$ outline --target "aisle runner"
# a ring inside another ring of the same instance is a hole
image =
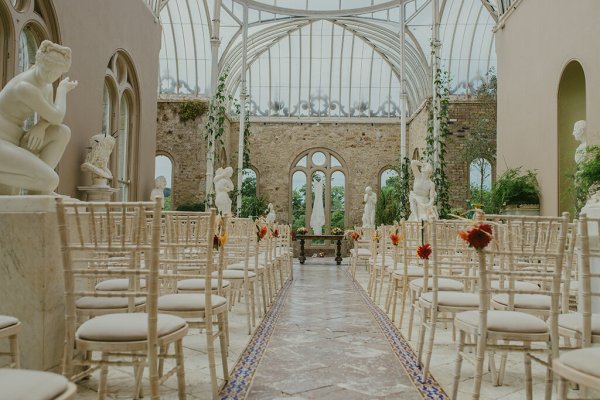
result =
[[[266,348],[272,333],[288,292],[293,282],[289,280],[279,293],[274,302],[262,321],[256,329],[252,338],[236,363],[232,372],[228,384],[220,391],[220,398],[223,400],[241,400],[245,398],[252,381],[253,377]]]
[[[437,381],[429,373],[429,377],[424,383],[422,380],[422,372],[419,366],[417,357],[413,350],[405,339],[400,331],[383,310],[373,302],[365,290],[358,282],[353,280],[349,271],[347,270],[347,277],[352,280],[356,290],[360,295],[368,307],[391,346],[396,355],[415,386],[425,399],[445,400],[449,398]]]

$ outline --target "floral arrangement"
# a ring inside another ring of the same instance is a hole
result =
[[[337,227],[335,227],[331,229],[331,234],[334,235],[340,235],[344,233],[344,232],[341,228]]]
[[[223,219],[219,217],[217,221],[217,231],[214,236],[213,239],[213,249],[217,250],[226,244],[228,238],[228,234],[225,230],[224,227],[224,223]]]
[[[376,230],[375,230],[372,236],[372,240],[378,242],[379,242],[380,237],[379,236],[379,232]]]
[[[391,243],[395,246],[397,246],[402,240],[402,235],[399,233],[398,228],[399,227],[396,227],[393,232],[389,235]]]
[[[257,224],[256,226],[257,232],[256,231],[258,241],[262,240],[267,234],[268,230],[267,226],[263,225],[262,226]]]
[[[279,231],[277,228],[271,231],[271,237],[274,238],[278,238],[279,236]]]
[[[296,233],[300,235],[304,235],[308,233],[309,232],[307,228],[305,227],[301,227],[297,229]]]
[[[354,241],[356,241],[360,239],[361,235],[359,231],[353,230],[347,230],[344,235],[346,239],[350,239]]]
[[[493,232],[491,224],[479,223],[471,229],[467,231],[459,231],[458,235],[469,244],[469,247],[473,247],[477,250],[481,250],[487,246],[491,241],[493,237]]]
[[[428,260],[430,255],[432,254],[432,249],[430,245],[431,244],[423,244],[417,248],[417,254],[420,258],[424,260]]]

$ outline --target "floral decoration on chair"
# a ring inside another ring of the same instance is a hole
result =
[[[263,225],[262,226],[258,224],[256,225],[257,233],[256,231],[257,236],[257,240],[260,241],[263,239],[264,239],[268,232],[268,230],[267,226]]]
[[[214,236],[213,239],[213,249],[218,251],[220,247],[225,245],[227,241],[228,237],[228,233],[225,231],[224,233],[224,223],[223,219],[219,217],[217,221],[217,231]]]
[[[355,230],[347,230],[344,235],[346,239],[350,239],[354,241],[355,241],[359,240],[361,236],[360,232],[359,232]]]
[[[279,231],[277,228],[271,231],[271,237],[274,238],[278,238],[279,236]]]
[[[473,228],[467,231],[459,231],[458,235],[469,244],[469,247],[473,247],[477,250],[481,250],[486,247],[490,243],[493,238],[493,230],[491,224],[479,223]]]
[[[403,239],[401,234],[399,232],[397,226],[395,229],[389,236],[391,242],[394,246],[398,246],[398,245],[402,240]]]
[[[420,258],[424,260],[428,260],[430,255],[432,254],[432,249],[430,244],[423,244],[417,248],[417,254]]]

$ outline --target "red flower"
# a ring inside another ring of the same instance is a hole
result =
[[[262,227],[257,226],[257,238],[259,241],[265,237],[268,231],[268,228],[265,226],[260,226]]]
[[[351,237],[353,241],[356,241],[360,239],[360,234],[358,232],[354,231],[351,233]]]
[[[396,233],[392,233],[391,235],[390,233],[390,239],[393,245],[396,246],[397,246],[402,239],[402,237],[401,235]]]
[[[278,229],[275,229],[272,233],[272,237],[276,238],[279,237],[279,233]]]
[[[428,259],[432,252],[432,249],[430,245],[428,244],[422,244],[417,250],[417,254],[420,258],[425,260]]]
[[[218,250],[219,248],[220,242],[219,237],[216,233],[213,238],[213,249]]]
[[[476,250],[480,250],[486,247],[491,241],[493,237],[493,233],[492,226],[488,224],[481,223],[476,226],[470,230],[466,232],[462,231],[459,232],[459,236],[469,244],[469,246],[475,248]]]

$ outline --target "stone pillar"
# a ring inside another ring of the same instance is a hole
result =
[[[22,322],[22,330],[19,336],[19,344],[21,355],[21,366],[28,369],[47,370],[59,370],[62,356],[64,336],[64,288],[62,270],[62,261],[56,216],[54,196],[0,196],[0,314],[12,315]]]

